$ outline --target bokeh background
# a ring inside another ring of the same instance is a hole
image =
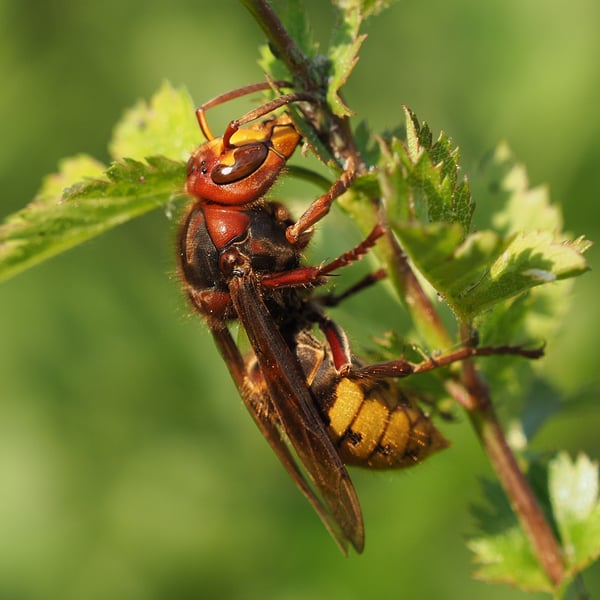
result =
[[[0,291],[0,598],[8,600],[51,599],[322,598],[526,598],[526,594],[470,580],[470,556],[462,540],[474,528],[467,504],[479,497],[479,477],[490,471],[470,428],[462,421],[444,428],[454,447],[415,471],[389,474],[353,473],[367,520],[366,554],[343,558],[306,502],[301,498],[249,418],[200,320],[189,314],[174,277],[173,240],[176,224],[159,210],[4,283]],[[369,36],[345,98],[378,131],[399,124],[401,103],[408,104],[437,131],[442,128],[460,145],[466,172],[475,172],[481,155],[505,138],[528,169],[533,184],[549,183],[553,199],[563,203],[567,230],[600,240],[600,114],[600,5],[594,0],[507,0],[493,3],[476,0],[404,0],[366,25]],[[223,91],[262,78],[255,59],[263,35],[244,8],[233,0],[28,1],[0,1],[0,147],[1,217],[31,201],[43,176],[55,169],[59,158],[84,151],[106,160],[111,129],[126,107],[152,94],[164,79],[188,87],[197,104]],[[554,382],[574,408],[541,430],[535,447],[600,455],[600,420],[597,400],[600,346],[600,277],[597,269],[578,279],[560,337],[549,350]],[[396,315],[374,314],[357,299],[344,310],[348,320],[372,334],[396,325]],[[332,25],[327,2],[306,2],[318,36],[327,37]],[[343,248],[358,238],[337,212],[333,233]],[[589,591],[600,591],[600,570],[595,566],[586,575]],[[231,108],[215,112],[216,121],[232,117]],[[597,265],[598,249],[590,250],[589,261]]]

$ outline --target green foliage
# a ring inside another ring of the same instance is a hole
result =
[[[331,42],[327,54],[328,73],[327,102],[335,114],[341,117],[351,116],[353,112],[347,107],[340,95],[340,91],[348,79],[358,60],[358,53],[367,36],[361,32],[361,27],[365,19],[385,9],[391,2],[387,0],[337,0],[333,3],[337,10],[337,26],[333,29]]]
[[[63,190],[84,177],[100,177],[105,167],[87,155],[79,156],[61,161],[59,172],[46,177],[34,201],[28,206],[17,213],[8,217],[0,227],[0,279],[5,279],[58,253],[88,238],[83,231],[86,219],[80,215],[81,210],[63,202]]]
[[[347,6],[340,16],[339,25],[334,30],[328,56],[330,67],[330,83],[328,87],[327,102],[338,116],[349,116],[353,113],[344,103],[340,96],[340,90],[347,80],[358,60],[358,53],[367,35],[359,34],[363,16],[359,3],[344,3],[352,6]]]
[[[85,154],[61,161],[59,173],[47,176],[36,197],[27,207],[8,217],[0,227],[0,280],[5,279],[129,220],[167,204],[182,192],[185,175],[183,159],[197,136],[190,117],[193,113],[191,100],[184,91],[178,91],[164,83],[149,104],[141,102],[127,113],[115,128],[114,137],[110,144],[111,154],[117,161],[108,168]],[[118,158],[122,156],[136,156],[140,159]]]
[[[584,273],[588,267],[583,255],[591,243],[581,237],[573,239],[563,233],[559,207],[550,203],[545,189],[530,189],[524,169],[517,165],[504,144],[499,146],[488,165],[488,190],[493,190],[502,202],[491,219],[492,227],[473,230],[474,204],[468,180],[461,174],[458,150],[444,133],[434,141],[432,133],[408,108],[404,110],[406,138],[378,138],[362,126],[360,146],[370,148],[368,163],[376,169],[359,179],[344,204],[362,224],[374,218],[374,205],[365,199],[383,198],[389,223],[411,260],[438,295],[446,301],[461,324],[477,324],[484,340],[505,342],[515,336],[539,339],[555,326],[556,317],[564,308],[568,286],[544,285]],[[0,279],[5,279],[63,251],[153,209],[163,208],[182,193],[185,176],[184,160],[199,138],[193,119],[193,105],[188,95],[165,84],[148,104],[141,102],[129,111],[115,129],[109,148],[115,162],[107,168],[85,154],[62,162],[58,173],[47,177],[32,204],[7,218],[0,228]],[[535,486],[540,500],[555,523],[567,563],[569,581],[600,555],[600,513],[597,466],[583,455],[574,463],[561,453],[549,463],[543,486]],[[536,561],[529,542],[497,484],[486,485],[487,506],[475,509],[480,534],[468,543],[479,565],[475,575],[489,581],[503,581],[528,590],[555,591]],[[340,0],[335,4],[339,21],[326,54],[319,55],[300,5],[290,1],[286,18],[290,33],[310,63],[310,72],[321,82],[327,82],[324,96],[333,114],[341,118],[352,113],[339,95],[358,59],[358,52],[366,36],[360,31],[364,19],[389,4],[380,0]],[[262,68],[274,77],[285,78],[289,73],[266,47],[262,51]]]
[[[532,462],[529,466],[530,480],[548,516],[552,515],[558,532],[567,567],[567,576],[560,586],[563,591],[572,583],[578,574],[600,555],[600,503],[598,495],[598,465],[582,454],[573,462],[566,453],[560,453],[547,462]],[[478,534],[467,543],[478,566],[475,572],[475,577],[488,581],[507,583],[525,590],[555,593],[554,587],[536,561],[525,533],[519,525],[500,487],[496,482],[484,481],[483,486],[486,503],[474,506],[472,510]]]
[[[551,593],[553,589],[552,584],[537,562],[528,539],[518,522],[499,484],[494,481],[483,481],[484,503],[474,506],[472,510],[478,535],[472,537],[467,543],[474,556],[474,561],[478,566],[474,573],[474,577],[487,581],[499,583],[507,583],[528,591],[542,591]]]
[[[332,112],[342,118],[353,114],[341,98],[340,92],[358,61],[358,53],[367,35],[359,32],[365,19],[380,12],[390,4],[391,0],[340,0],[333,3],[336,15],[336,22],[328,48],[322,55],[318,53],[319,45],[314,41],[310,25],[307,19],[307,14],[300,2],[286,2],[280,3],[278,15],[291,38],[303,54],[313,79],[321,83],[325,89],[325,99]],[[293,75],[273,53],[269,45],[264,45],[261,50],[260,66],[275,79],[286,79]],[[256,15],[251,2],[245,1],[251,11]]]
[[[566,453],[561,453],[549,464],[549,478],[548,485],[554,516],[563,546],[564,553],[571,576],[581,571],[600,556],[600,509],[598,463],[592,461],[582,453],[573,462]]]
[[[427,125],[419,123],[412,112],[406,109],[406,143],[395,138],[382,143],[382,160],[380,173],[391,226],[399,238],[405,251],[423,275],[448,304],[461,321],[468,322],[496,304],[519,295],[536,286],[579,275],[589,269],[583,255],[591,244],[583,238],[570,240],[560,233],[557,211],[549,205],[546,194],[532,193],[515,183],[515,170],[509,170],[500,185],[510,195],[506,208],[495,218],[504,231],[480,230],[469,233],[474,206],[466,178],[459,178],[458,151],[443,133],[435,142]],[[550,229],[533,228],[534,214],[547,215],[542,223]]]
[[[111,157],[115,160],[125,157],[133,157],[140,159],[150,156],[163,156],[174,161],[186,161],[191,151],[202,141],[200,133],[194,118],[195,107],[189,94],[183,89],[176,89],[165,81],[148,103],[142,100],[129,110],[115,127],[109,149]]]
[[[369,16],[378,14],[392,4],[394,0],[335,0],[334,4],[346,11],[359,10],[363,19],[369,17]]]

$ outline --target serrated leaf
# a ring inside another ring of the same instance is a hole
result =
[[[55,203],[61,200],[63,194],[63,190],[76,182],[86,178],[92,178],[101,177],[105,170],[106,166],[89,155],[83,154],[61,160],[59,164],[59,171],[45,177],[36,198],[35,204],[30,205],[30,209],[39,208],[39,204],[50,204]]]
[[[446,225],[439,222],[424,226],[392,223],[392,227],[399,237],[404,249],[419,269],[439,294],[443,296],[455,313],[463,320],[468,320],[497,303],[520,294],[535,286],[579,275],[589,269],[582,255],[585,244],[580,239],[572,242],[557,241],[552,233],[538,231],[514,234],[504,239],[494,231],[481,231],[473,233],[461,242],[462,228],[457,224]]]
[[[338,14],[338,22],[335,27],[328,55],[330,67],[329,82],[327,93],[327,101],[333,112],[340,117],[350,116],[353,114],[340,97],[340,90],[346,82],[358,60],[358,52],[367,35],[359,33],[363,18],[360,7],[358,2],[346,2]]]
[[[8,216],[0,227],[0,280],[8,278],[60,251],[60,239],[47,240],[47,228],[54,232],[51,237],[60,238],[59,226],[53,222],[52,215],[61,210],[63,189],[86,177],[101,177],[106,167],[88,155],[80,155],[75,157],[64,159],[59,163],[59,171],[45,177],[35,199],[27,206],[21,210]]]
[[[282,80],[286,81],[291,79],[290,73],[285,64],[275,56],[271,47],[269,44],[262,44],[259,49],[259,57],[257,62],[260,69],[274,80]]]
[[[200,140],[198,127],[194,123],[194,111],[192,101],[185,90],[177,90],[165,82],[148,104],[142,102],[127,112],[114,131],[114,137],[109,146],[114,157],[129,156],[113,164],[107,169],[91,157],[83,155],[62,161],[59,172],[46,178],[34,200],[27,207],[8,217],[0,227],[0,281],[93,237],[111,228],[168,202],[183,189],[185,178],[185,159]],[[154,156],[159,151],[165,156]],[[140,161],[148,155],[146,162]]]
[[[585,245],[578,240],[571,242],[557,240],[552,233],[544,231],[533,231],[517,233],[503,240],[503,251],[492,259],[486,268],[485,275],[470,288],[452,294],[460,305],[460,312],[469,317],[479,313],[497,302],[517,295],[535,286],[568,278],[584,273],[589,268],[582,254]]]
[[[195,108],[192,99],[185,89],[176,89],[165,81],[149,102],[141,101],[127,111],[115,127],[109,149],[111,156],[116,160],[125,157],[140,159],[150,156],[164,156],[173,160],[186,160],[193,149],[203,141],[198,125],[194,117]]]
[[[507,343],[530,346],[545,344],[551,345],[570,302],[565,297],[563,288],[571,289],[573,281],[562,281],[550,286],[538,286],[521,295],[495,305],[475,320],[474,325],[477,331],[480,345],[501,345]],[[564,407],[564,403],[560,401],[561,394],[541,379],[534,363],[515,357],[491,357],[487,360],[479,362],[479,368],[490,388],[494,390],[494,398],[498,405],[520,410],[524,429],[527,439],[531,439],[544,422]],[[522,407],[519,400],[527,396],[527,401]]]
[[[486,159],[482,168],[472,180],[474,193],[481,208],[498,207],[492,218],[493,224],[504,237],[520,231],[545,230],[561,236],[562,218],[560,207],[551,203],[547,187],[541,186],[531,189],[525,168],[516,161],[506,143],[502,142]],[[498,303],[478,316],[476,323],[482,345],[496,345],[510,340],[514,343],[530,343],[541,339],[552,345],[571,303],[572,280],[564,280],[550,285],[540,285],[532,288],[524,294]],[[480,366],[500,402],[523,394],[517,394],[517,389],[524,389],[533,382],[534,387],[529,394],[530,400],[523,408],[524,425],[530,438],[544,418],[548,418],[558,408],[553,400],[557,392],[544,386],[535,379],[534,371],[524,368],[522,361],[502,360],[483,361]],[[585,250],[587,243],[581,239],[580,253]]]
[[[468,542],[467,546],[475,555],[474,562],[478,563],[478,568],[474,571],[473,576],[484,581],[499,583],[506,583],[527,591],[537,591],[552,592],[552,586],[538,565],[531,551],[529,543],[520,527],[516,525],[496,536],[475,539]]]
[[[354,138],[361,157],[365,163],[368,171],[375,168],[381,159],[381,151],[379,146],[372,136],[366,121],[360,121],[354,130]],[[380,195],[378,190],[376,196]]]
[[[482,230],[468,235],[474,205],[471,199],[468,183],[460,175],[458,151],[442,133],[435,142],[427,124],[419,122],[413,112],[406,108],[406,143],[396,139],[382,145],[382,158],[380,166],[380,184],[388,209],[389,221],[407,254],[436,291],[444,298],[459,318],[468,321],[502,301],[515,297],[536,286],[581,274],[588,269],[583,253],[591,245],[583,238],[569,240],[559,233],[561,213],[549,205],[547,195],[540,190],[529,190],[524,171],[506,163],[507,149],[501,147],[496,157],[503,162],[495,188],[503,191],[509,206],[498,214],[496,221],[503,231]],[[549,230],[532,229],[537,213]]]
[[[32,203],[20,211],[8,217],[0,229],[0,281],[93,237],[115,226],[166,203],[183,188],[185,177],[185,164],[164,158],[150,158],[146,164],[126,158],[122,163],[114,163],[104,174],[100,164],[85,156],[63,162],[60,173],[46,179],[39,194]],[[82,177],[84,172],[88,177],[82,181],[74,182]],[[62,195],[57,191],[69,185]],[[93,174],[97,179],[88,178]]]
[[[391,196],[385,196],[388,211],[392,226],[402,224],[407,222],[425,224],[438,222],[447,224],[460,223],[463,229],[463,239],[469,231],[474,208],[467,179],[460,175],[459,162],[460,156],[458,150],[444,133],[440,134],[435,142],[427,124],[419,122],[414,113],[404,106],[406,126],[406,142],[393,138],[390,143],[382,142],[380,170],[384,191],[396,190]]]
[[[380,11],[388,5],[390,1],[380,0],[347,0],[333,3],[336,10],[336,23],[332,31],[332,39],[326,56],[317,56],[317,45],[313,42],[305,11],[297,1],[280,3],[277,10],[278,16],[305,59],[310,63],[305,65],[312,76],[313,81],[326,88],[326,100],[333,113],[341,117],[349,116],[353,114],[340,97],[340,90],[346,82],[358,60],[358,52],[366,36],[360,33],[361,24],[365,18]],[[268,46],[262,46],[259,64],[264,71],[274,78],[288,78],[288,68],[277,59],[277,51]],[[253,4],[244,0],[248,10],[262,23]],[[272,33],[266,29],[267,34]]]
[[[560,207],[551,203],[547,186],[541,185],[531,189],[525,166],[517,162],[506,142],[500,142],[497,146],[482,163],[482,168],[472,182],[476,192],[477,201],[480,206],[490,206],[496,209],[492,218],[492,227],[506,234],[518,231],[540,229],[538,230],[562,231],[563,221]]]
[[[554,514],[562,542],[565,556],[571,575],[581,571],[600,555],[600,513],[598,463],[591,461],[585,454],[580,454],[574,463],[566,453],[560,453],[549,464],[549,491]]]
[[[500,143],[485,164],[484,177],[480,178],[483,184],[479,186],[483,202],[503,206],[503,210],[495,213],[492,220],[494,226],[507,234],[519,231],[537,229],[556,232],[558,241],[562,225],[562,216],[559,206],[551,204],[547,187],[541,186],[530,188],[526,171],[523,165],[517,163],[511,151],[505,143]],[[560,285],[538,287],[530,291],[531,297],[527,304],[527,311],[517,314],[510,309],[513,326],[517,326],[532,339],[549,339],[554,335],[570,303],[571,282],[562,281]],[[583,254],[592,244],[582,237],[571,242],[567,241],[577,253]],[[494,316],[486,312],[480,326],[485,330],[487,321]]]
[[[500,336],[507,335],[511,340],[511,332],[515,334],[520,333],[521,341],[542,339],[549,341],[559,332],[563,317],[569,311],[570,297],[573,282],[569,280],[563,280],[550,286],[537,286],[531,289],[525,294],[512,298],[505,302],[496,304],[492,309],[484,312],[476,322],[483,345],[502,343]]]
[[[559,533],[562,552],[566,562],[565,580],[560,583],[560,589],[564,590],[574,577],[600,555],[600,514],[598,464],[581,454],[574,463],[566,453],[560,453],[547,463],[530,462],[527,478],[540,505],[547,515],[551,512]],[[474,575],[487,581],[508,583],[526,590],[556,592],[536,561],[524,532],[519,526],[498,482],[483,481],[485,502],[471,508],[479,534],[468,542],[468,546],[474,553],[474,561],[480,565]]]

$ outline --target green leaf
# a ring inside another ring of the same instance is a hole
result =
[[[374,141],[367,122],[363,120],[354,128],[354,136],[356,144],[362,158],[365,163],[368,171],[377,166],[381,159],[381,151],[379,145],[375,139]],[[377,189],[376,198],[380,195]]]
[[[460,157],[458,148],[453,146],[451,140],[442,132],[434,143],[430,129],[426,123],[419,123],[414,113],[404,106],[406,126],[406,143],[394,138],[388,143],[382,142],[382,160],[380,166],[382,185],[387,191],[396,188],[396,194],[385,198],[392,224],[408,222],[425,224],[430,223],[460,224],[463,229],[461,240],[469,232],[474,206],[466,177],[460,175],[459,163]]]
[[[525,166],[517,162],[506,142],[500,142],[482,163],[482,167],[472,182],[479,207],[495,209],[491,224],[493,228],[507,234],[525,230],[546,230],[560,232],[564,226],[560,206],[551,204],[548,188],[544,184],[531,189]]]
[[[473,574],[475,578],[494,583],[506,583],[527,591],[539,591],[552,592],[552,586],[538,565],[536,560],[530,549],[530,545],[519,525],[516,522],[514,526],[493,537],[483,537],[472,540],[466,543],[475,556],[474,561],[480,565]]]
[[[127,111],[122,119],[115,127],[109,149],[111,156],[116,160],[125,157],[140,159],[150,156],[162,155],[173,160],[187,160],[192,150],[202,142],[200,130],[194,116],[195,108],[191,98],[185,89],[176,89],[165,81],[149,102],[141,101]]]
[[[114,137],[110,145],[111,154],[116,157],[127,155],[134,157],[119,160],[108,168],[86,155],[64,160],[60,164],[59,172],[46,178],[34,200],[25,208],[8,217],[0,227],[0,280],[5,279],[133,218],[168,203],[175,196],[181,194],[185,180],[185,160],[199,140],[199,130],[193,119],[194,111],[191,99],[184,90],[176,90],[165,82],[148,104],[141,102],[129,111],[115,128]],[[154,156],[161,152],[165,156]]]
[[[361,12],[363,19],[379,13],[390,6],[395,0],[334,0],[334,4],[347,11],[359,10]]]
[[[552,345],[565,312],[569,305],[569,299],[564,297],[564,288],[571,288],[572,281],[563,281],[550,286],[539,286],[525,293],[498,304],[475,320],[474,324],[478,334],[479,343],[483,346],[509,344],[530,346],[546,344]],[[559,391],[554,389],[541,378],[540,371],[545,365],[523,360],[519,357],[491,357],[478,365],[489,387],[493,390],[496,403],[510,412],[519,411],[527,439],[531,439],[543,422],[564,408]],[[522,400],[526,396],[528,401],[522,406]]]
[[[588,267],[582,253],[587,247],[585,240],[579,239],[569,242],[557,240],[551,232],[535,231],[518,233],[504,238],[493,231],[480,231],[470,235],[462,242],[463,228],[457,224],[448,225],[440,223],[425,225],[400,224],[396,222],[391,225],[399,237],[406,252],[426,278],[462,320],[468,320],[497,303],[522,293],[535,286],[575,276],[587,271]]]
[[[298,47],[309,59],[314,57],[318,50],[318,46],[314,39],[311,25],[308,18],[308,14],[302,2],[295,0],[287,0],[277,3],[277,13],[286,30]]]
[[[340,2],[340,10],[338,14],[338,22],[334,28],[332,39],[328,54],[330,69],[328,81],[327,101],[333,112],[340,117],[349,116],[353,114],[340,97],[340,90],[347,80],[358,61],[358,52],[367,35],[359,33],[363,18],[359,2]]]
[[[578,573],[600,556],[600,512],[598,462],[592,462],[585,454],[580,454],[574,462],[563,451],[549,463],[549,491],[554,514],[562,542],[565,557],[571,575]]]
[[[566,577],[559,587],[564,591],[580,572],[600,556],[600,513],[598,464],[582,454],[573,462],[566,453],[560,453],[547,463],[531,462],[528,469],[527,478],[538,501],[546,514],[551,514],[558,530],[562,552],[566,562]],[[507,583],[529,591],[556,592],[535,559],[528,541],[505,497],[498,482],[483,481],[485,502],[471,508],[478,532],[468,543],[478,567],[474,576],[487,581]]]
[[[482,483],[484,491],[485,503],[471,507],[472,514],[475,518],[477,530],[481,533],[466,542],[474,555],[473,560],[478,566],[474,573],[474,577],[486,581],[498,583],[506,583],[528,591],[539,591],[552,592],[553,586],[539,565],[532,551],[530,543],[518,522],[498,482],[484,480]]]
[[[105,169],[104,165],[87,155],[78,156],[62,160],[59,165],[59,172],[45,177],[36,198],[27,207],[7,217],[0,227],[0,280],[8,278],[62,250],[61,232],[70,227],[67,219],[62,224],[56,214],[68,212],[62,201],[62,190],[85,177],[101,177]]]
[[[263,72],[267,74],[274,80],[290,80],[291,76],[289,71],[283,62],[276,57],[269,44],[263,44],[259,49],[258,65]]]
[[[559,206],[551,203],[546,185],[530,188],[525,167],[517,162],[505,143],[500,143],[488,157],[471,181],[478,205],[484,214],[488,213],[490,208],[501,208],[490,217],[494,227],[507,237],[519,231],[544,230],[560,234],[562,227],[562,216]],[[478,316],[476,323],[482,345],[497,345],[510,340],[514,343],[529,343],[542,339],[551,346],[571,303],[573,279],[531,288],[528,292],[498,303]],[[530,399],[522,409],[528,438],[533,434],[537,426],[527,425],[528,420],[540,424],[540,413],[549,416],[559,407],[551,401],[556,397],[557,391],[551,389],[535,378],[535,372],[525,368],[521,360],[483,360],[480,366],[500,403],[510,402],[510,398],[522,397],[522,390],[533,383],[534,387],[528,395]]]
[[[326,57],[318,55],[318,47],[314,40],[303,6],[297,1],[275,3],[277,15],[300,51],[309,62],[309,69],[314,80],[321,83],[323,88],[327,87],[326,100],[333,112],[340,117],[349,116],[353,114],[341,98],[340,90],[346,82],[358,60],[358,52],[367,35],[359,33],[363,20],[390,5],[391,0],[339,0],[333,3],[336,11],[336,23],[332,31],[332,37]],[[278,59],[269,45],[261,47],[259,64],[263,70],[275,79],[287,79],[290,75],[288,68]],[[251,3],[245,2],[251,12],[256,16],[256,12]]]
[[[571,241],[559,232],[560,212],[549,204],[547,196],[538,190],[530,191],[521,171],[515,168],[504,168],[498,186],[506,196],[508,206],[494,218],[502,232],[483,230],[468,234],[474,206],[466,180],[459,175],[459,154],[443,133],[434,144],[428,125],[419,123],[414,113],[406,109],[406,143],[395,139],[382,145],[382,159],[380,169],[381,188],[388,208],[389,220],[405,251],[426,279],[445,300],[461,320],[469,321],[498,303],[519,295],[536,286],[581,274],[589,268],[582,254],[591,246],[583,237]],[[533,228],[537,214],[549,230]]]
[[[129,159],[114,164],[102,175],[102,165],[85,156],[63,161],[59,174],[50,176],[45,181],[40,192],[34,201],[24,209],[10,216],[0,227],[0,280],[8,278],[28,268],[139,215],[165,204],[182,189],[185,178],[185,164],[160,157],[150,158],[146,164]],[[83,181],[73,182],[80,179],[85,172],[87,178]],[[94,172],[99,179],[88,178]],[[61,195],[60,189],[71,184]]]
[[[327,101],[335,114],[342,117],[354,114],[343,101],[340,95],[340,90],[346,82],[358,61],[358,53],[367,36],[359,31],[364,20],[370,16],[377,14],[389,6],[392,0],[335,0],[333,3],[337,13],[337,19],[328,53],[329,65]]]

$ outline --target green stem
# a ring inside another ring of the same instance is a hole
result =
[[[383,246],[379,250],[379,254],[386,265],[395,288],[399,292],[401,299],[418,331],[420,338],[433,348],[448,348],[453,344],[450,336],[433,304],[420,283],[411,267],[407,257],[392,232],[388,229]]]

